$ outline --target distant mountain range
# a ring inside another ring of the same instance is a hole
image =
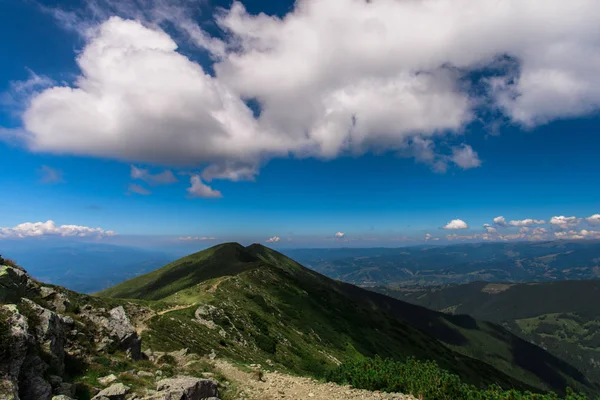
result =
[[[531,341],[572,364],[596,381],[600,381],[600,300],[600,279],[591,281],[569,281],[534,283],[497,283],[477,282],[461,285],[453,285],[442,287],[416,288],[374,288],[377,292],[416,304],[455,315],[467,314],[478,319],[497,323],[526,340]]]
[[[478,281],[507,282],[520,282],[595,279],[600,278],[600,241],[554,241],[548,242],[492,243],[461,244],[446,246],[424,246],[400,248],[330,249],[310,249],[286,250],[286,254],[312,269],[329,277],[365,287],[380,286],[403,286],[457,284]]]

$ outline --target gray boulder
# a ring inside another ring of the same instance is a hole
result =
[[[20,398],[22,400],[45,400],[51,398],[52,394],[52,385],[43,378],[48,368],[47,364],[37,355],[29,355],[23,364],[19,378]]]
[[[157,393],[151,398],[154,400],[194,400],[207,399],[213,397],[218,397],[218,385],[216,381],[208,379],[200,379],[188,376],[182,376],[174,378],[166,379],[162,380],[157,383]]]
[[[121,383],[116,383],[101,391],[92,398],[92,400],[100,400],[106,398],[112,400],[125,400],[125,397],[131,388]]]
[[[0,306],[0,310],[8,331],[4,333],[9,344],[5,354],[0,357],[0,398],[13,398],[18,399],[18,383],[20,372],[26,358],[27,354],[28,345],[31,338],[28,332],[28,323],[26,318],[20,314],[15,304]]]
[[[51,356],[50,365],[61,376],[64,372],[64,362],[65,352],[64,347],[66,342],[67,330],[66,324],[62,317],[52,311],[42,307],[27,298],[22,298],[22,304],[31,310],[36,321],[33,330],[35,333],[35,339],[37,343],[41,344],[42,348],[47,354]],[[32,320],[29,324],[32,325]]]
[[[121,305],[109,311],[110,318],[109,316],[107,323],[107,328],[112,336],[117,339],[118,347],[122,350],[126,351],[133,360],[137,360],[142,358],[141,347],[141,340],[126,314],[124,309]]]
[[[70,303],[68,297],[64,293],[60,292],[55,289],[51,287],[45,286],[40,286],[40,293],[43,299],[49,304],[51,309],[57,312],[62,313],[66,312],[70,307]]]

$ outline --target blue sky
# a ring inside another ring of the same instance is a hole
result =
[[[413,43],[397,45],[385,15],[414,13],[433,24],[441,17],[433,10],[405,10],[381,0],[366,25],[360,58],[346,42],[326,36],[328,9],[305,0],[306,11],[290,2],[244,2],[245,11],[228,3],[182,2],[167,10],[160,1],[144,1],[144,12],[133,3],[92,2],[95,12],[78,2],[0,1],[0,26],[2,62],[0,66],[0,150],[4,167],[0,171],[3,194],[0,201],[0,237],[76,236],[122,244],[147,235],[169,242],[202,246],[222,241],[268,242],[274,246],[400,246],[433,241],[577,239],[600,238],[600,195],[598,153],[600,146],[600,81],[583,66],[567,62],[572,52],[590,45],[588,66],[600,60],[598,35],[573,34],[557,58],[553,36],[537,38],[535,51],[521,44],[526,38],[514,37],[514,43],[475,43],[472,60],[451,48],[446,59],[431,59],[430,39],[437,33],[415,33]],[[368,37],[372,30],[392,37],[392,55],[422,57],[418,63],[392,62],[379,54],[382,39]],[[356,19],[365,3],[338,16],[350,36]],[[336,53],[335,66],[293,58],[304,51],[317,58]],[[535,25],[524,7],[509,2],[510,12]],[[495,13],[484,2],[474,11],[484,21]],[[466,223],[466,229],[442,229],[456,218]],[[273,23],[255,15],[260,12],[285,18]],[[574,1],[572,11],[585,13],[586,1]],[[508,221],[541,220],[516,224],[492,222],[501,215]],[[87,96],[78,98],[67,88],[78,88]],[[543,22],[552,22],[553,0]],[[509,29],[512,20],[491,21]],[[60,98],[51,94],[56,87],[65,89]],[[266,46],[273,46],[259,58],[252,58]],[[576,217],[568,223],[552,217]],[[466,18],[458,11],[448,20]],[[106,48],[118,55],[113,63]],[[203,78],[196,72],[200,68],[210,75]],[[312,43],[322,35],[325,45]],[[51,220],[55,225],[34,225]],[[215,22],[223,13],[230,18]],[[516,59],[497,61],[507,55]]]

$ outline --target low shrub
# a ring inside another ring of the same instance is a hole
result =
[[[495,384],[483,390],[462,382],[458,376],[440,368],[434,361],[419,361],[411,357],[403,362],[377,357],[373,359],[364,359],[343,364],[325,374],[325,379],[332,382],[351,385],[356,388],[410,394],[423,400],[556,400],[561,399],[555,393],[539,394],[514,390],[505,390]],[[585,396],[568,389],[563,400],[586,400]]]

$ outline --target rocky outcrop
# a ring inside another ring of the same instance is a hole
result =
[[[47,302],[50,308],[54,311],[61,313],[68,311],[70,307],[70,302],[67,295],[59,291],[54,288],[47,286],[43,286],[39,288],[42,299]]]
[[[2,326],[2,332],[0,332],[2,343],[2,348],[0,356],[0,398],[13,398],[18,399],[19,379],[20,372],[27,355],[27,350],[31,339],[28,330],[28,324],[26,318],[20,314],[15,304],[5,305],[0,308],[0,315]]]
[[[17,303],[23,297],[35,293],[39,290],[34,281],[30,279],[26,272],[22,268],[14,266],[0,265],[0,303]]]
[[[104,399],[113,400],[125,400],[125,395],[130,392],[130,387],[125,385],[121,383],[116,383],[101,391],[97,395],[92,398],[92,400],[106,400]]]
[[[136,360],[143,358],[141,347],[141,341],[134,326],[129,319],[123,307],[119,306],[112,309],[107,313],[105,309],[94,310],[90,305],[85,305],[83,312],[85,316],[107,332],[108,337],[104,337],[99,341],[98,350],[102,351],[109,350],[114,347],[118,349],[126,352],[131,359]]]
[[[50,399],[53,394],[61,394],[68,395],[72,394],[72,385],[62,382],[61,376],[64,372],[64,367],[66,335],[69,325],[73,323],[72,319],[63,317],[24,297],[18,305],[14,304],[5,305],[1,307],[3,323],[8,323],[10,329],[4,337],[9,345],[8,349],[0,361],[0,398],[12,398],[16,400],[43,399]]]
[[[157,392],[146,400],[196,400],[212,398],[218,398],[218,385],[216,381],[209,379],[200,379],[188,376],[182,376],[174,378],[166,379],[162,380],[157,383]]]
[[[108,328],[111,333],[117,340],[119,348],[127,352],[133,360],[137,360],[141,358],[141,340],[138,335],[137,332],[127,316],[123,307],[119,306],[110,310],[110,315]]]
[[[69,325],[73,325],[73,320],[69,318],[65,318],[39,305],[28,299],[24,298],[22,301],[24,307],[28,309],[29,319],[35,320],[35,324],[30,324],[30,329],[33,333],[35,342],[41,345],[42,351],[47,355],[50,366],[53,370],[54,374],[61,375],[64,373],[64,365],[66,336],[69,329]]]

